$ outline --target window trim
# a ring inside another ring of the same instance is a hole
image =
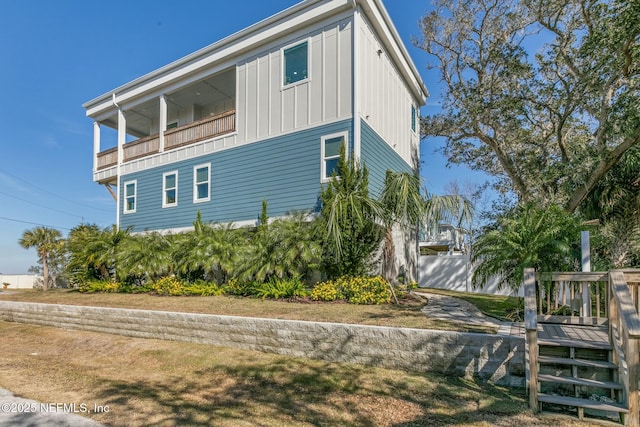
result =
[[[123,183],[123,214],[129,214],[136,213],[137,209],[137,180],[131,180]],[[127,201],[128,197],[133,197],[133,209],[128,209],[128,205]],[[127,187],[133,184],[133,196],[127,196]]]
[[[281,65],[281,71],[280,75],[281,89],[285,89],[297,86],[297,85],[306,83],[311,80],[311,38],[309,37],[302,40],[297,41],[284,46],[280,49]],[[286,74],[285,51],[294,48],[303,44],[306,43],[307,47],[307,74],[306,78],[297,81],[292,83],[286,83]]]
[[[174,207],[178,205],[178,170],[173,171],[165,172],[162,177],[162,207],[167,208]],[[167,191],[172,189],[176,190],[175,191],[175,200],[172,204],[167,202]],[[166,178],[171,175],[175,175],[175,186],[170,188],[166,187]]]
[[[210,201],[211,191],[211,163],[204,163],[206,164],[201,164],[193,166],[193,203],[199,203],[206,202]],[[198,198],[198,187],[197,189],[198,184],[203,184],[197,182],[197,173],[198,169],[202,169],[203,168],[207,168],[207,184],[208,188],[207,196],[203,198]]]
[[[322,136],[321,139],[321,159],[320,157],[321,165],[321,182],[324,183],[331,181],[332,177],[327,175],[326,165],[326,161],[329,159],[339,158],[339,156],[332,156],[328,158],[325,155],[325,144],[327,140],[336,138],[341,137],[343,138],[343,143],[345,146],[345,155],[347,159],[349,156],[349,135],[348,131],[340,132]]]

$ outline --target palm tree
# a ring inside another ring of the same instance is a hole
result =
[[[174,269],[171,254],[172,235],[164,235],[157,232],[153,232],[142,235],[135,235],[125,240],[120,249],[120,262],[118,266],[121,277],[136,277],[153,280],[172,273]]]
[[[378,248],[381,236],[380,228],[376,223],[376,219],[381,217],[382,208],[378,202],[369,196],[368,169],[351,157],[346,159],[344,144],[340,152],[340,156],[337,167],[331,179],[321,193],[322,210],[319,218],[323,236],[323,269],[331,279],[344,275],[362,275],[370,272],[372,254]]]
[[[316,237],[314,225],[309,223],[306,212],[296,212],[289,218],[276,220],[269,224],[265,223],[261,224],[252,238],[250,244],[245,247],[245,251],[238,271],[244,280],[268,281],[275,278],[281,279],[300,278],[317,267],[321,254],[321,246]]]
[[[473,276],[473,282],[483,287],[494,275],[502,278],[500,287],[506,285],[516,292],[523,280],[523,272],[525,268],[533,268],[545,272],[570,270],[575,262],[576,248],[574,246],[578,239],[581,223],[577,217],[565,211],[557,204],[545,209],[530,205],[519,206],[512,212],[500,218],[496,228],[480,236],[475,245],[472,261],[478,264]]]
[[[49,282],[49,265],[48,260],[63,248],[62,243],[61,234],[58,230],[46,227],[35,227],[34,229],[25,231],[18,243],[25,249],[35,248],[43,267],[43,291],[47,291]]]

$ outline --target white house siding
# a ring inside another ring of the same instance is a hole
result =
[[[352,117],[351,99],[352,91],[352,18],[346,14],[291,35],[272,44],[259,53],[240,60],[237,65],[237,107],[236,126],[238,134],[237,144],[248,143],[303,129],[323,123],[328,123]],[[308,81],[283,87],[282,48],[305,40],[309,42],[310,69]]]
[[[419,111],[419,104],[413,97],[406,83],[389,57],[387,47],[383,46],[364,15],[360,27],[360,42],[359,57],[361,74],[360,83],[360,115],[408,164],[414,165],[418,157],[419,131],[419,125],[416,119],[416,132],[412,131],[411,124],[411,110],[412,104]]]

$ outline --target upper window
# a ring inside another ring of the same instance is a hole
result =
[[[124,208],[123,213],[135,213],[136,211],[137,182],[138,181],[130,181],[124,183]]]
[[[331,178],[335,172],[337,175],[337,169],[340,156],[340,150],[342,145],[345,145],[345,153],[347,146],[347,136],[346,132],[341,134],[330,135],[322,138],[321,153],[322,160],[321,169],[322,167],[321,176],[322,180],[325,181]]]
[[[178,171],[168,172],[163,174],[163,200],[162,207],[170,207],[177,206],[178,202]]]
[[[413,132],[417,132],[416,131],[417,111],[415,107],[415,106],[412,105],[411,108],[411,128]]]
[[[210,200],[210,164],[194,166],[194,203],[201,202],[205,202]]]
[[[308,42],[306,41],[294,46],[283,49],[283,67],[284,71],[283,82],[284,86],[304,80],[308,78],[308,57],[309,59],[308,50]]]

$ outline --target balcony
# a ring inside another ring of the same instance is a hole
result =
[[[230,133],[235,132],[235,121],[236,113],[234,109],[225,112],[183,125],[164,132],[164,151],[167,151]],[[160,139],[158,133],[123,144],[123,163],[156,154],[160,151]],[[118,160],[118,153],[117,146],[97,153],[97,169],[102,170],[116,165]]]

